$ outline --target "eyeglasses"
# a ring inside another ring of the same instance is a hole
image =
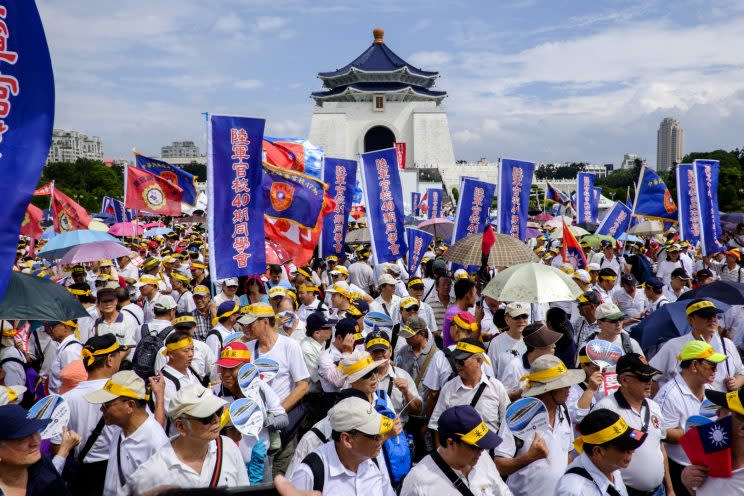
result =
[[[357,430],[353,430],[349,432],[350,435],[355,436],[360,435],[370,440],[377,441],[383,440],[382,439],[382,435],[380,434],[371,435]]]
[[[208,425],[212,423],[215,417],[219,420],[223,412],[224,408],[221,408],[211,415],[207,417],[195,417],[189,416],[189,418],[198,422],[204,425]]]
[[[524,314],[526,315],[521,315],[514,317],[512,317],[512,319],[517,320],[524,320],[528,319],[528,315]]]
[[[362,377],[362,379],[366,380],[370,380],[371,379],[377,375],[377,369],[373,369]]]
[[[706,364],[710,367],[712,371],[716,371],[718,366],[718,364],[707,360],[698,360],[698,362],[701,362]]]

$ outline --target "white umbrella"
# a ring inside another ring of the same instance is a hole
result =
[[[569,226],[569,230],[575,235],[573,236],[579,237],[584,236],[590,234],[588,231],[578,226],[572,225],[574,226]],[[555,232],[551,234],[551,238],[559,239],[563,239],[563,229],[559,227]]]
[[[544,224],[548,226],[558,227],[562,227],[563,221],[565,221],[569,226],[573,221],[574,220],[570,217],[564,216],[557,216],[552,219],[549,220]]]
[[[544,303],[558,301],[572,301],[579,297],[583,292],[570,276],[558,269],[547,265],[530,262],[512,266],[497,274],[482,291],[482,295],[489,296],[500,301],[510,302],[514,301],[536,303]]]
[[[654,236],[652,235],[663,233],[663,224],[659,221],[654,220],[650,220],[639,223],[632,227],[627,231],[629,234],[633,234],[641,236]]]

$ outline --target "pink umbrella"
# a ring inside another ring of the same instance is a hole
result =
[[[139,236],[143,234],[145,230],[143,226],[137,224],[137,223],[133,221],[131,222],[124,222],[115,224],[110,227],[108,232],[112,235],[120,237],[126,237]]]
[[[266,258],[266,264],[274,264],[281,265],[292,259],[284,247],[272,240],[266,240],[265,244]]]
[[[554,217],[550,214],[546,213],[542,213],[538,215],[537,214],[536,219],[539,221],[545,221],[550,220]]]
[[[102,241],[75,246],[64,255],[61,260],[61,264],[72,264],[112,259],[127,255],[131,255],[131,251],[120,244],[109,241]]]
[[[421,222],[418,226],[418,228],[429,233],[435,235],[433,236],[443,238],[449,241],[452,237],[454,223],[443,217],[434,218]]]
[[[165,225],[161,222],[150,222],[150,223],[143,225],[144,229],[147,229],[157,227],[165,227]]]
[[[529,221],[526,225],[527,228],[534,228],[536,229],[540,227],[540,224],[536,222]]]

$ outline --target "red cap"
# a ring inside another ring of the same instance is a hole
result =
[[[234,341],[223,347],[220,355],[220,359],[216,361],[216,365],[227,368],[234,368],[250,362],[250,353],[246,345],[242,342],[238,341]]]

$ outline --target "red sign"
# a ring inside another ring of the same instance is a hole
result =
[[[406,157],[406,143],[402,142],[395,142],[394,144],[396,152],[398,164],[400,169],[405,169]]]

